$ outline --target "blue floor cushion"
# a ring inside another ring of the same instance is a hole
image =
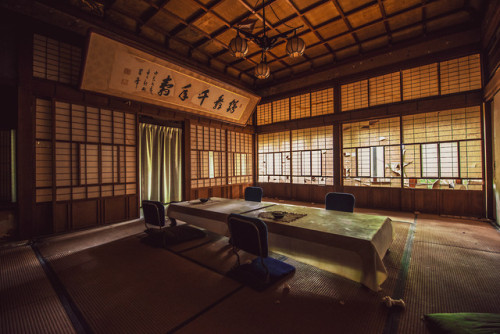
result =
[[[266,283],[266,273],[260,258],[256,258],[250,263],[245,264],[233,269],[227,273],[228,276],[256,290],[261,291],[272,285],[289,274],[295,271],[295,267],[286,263],[270,257],[267,257],[263,259],[269,271],[270,276],[268,281]]]

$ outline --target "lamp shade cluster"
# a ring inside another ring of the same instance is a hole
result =
[[[275,44],[278,37],[286,37],[291,31],[279,35],[268,39],[264,32],[263,38],[244,31],[242,31],[243,34],[250,37],[262,50],[262,59],[255,69],[255,76],[259,79],[267,79],[270,75],[270,68],[266,61],[265,52],[271,49]],[[286,41],[286,52],[290,57],[295,58],[302,56],[305,50],[305,43],[296,33],[296,29],[294,29],[294,35]],[[240,31],[238,30],[237,35],[229,42],[229,50],[234,57],[240,58],[244,58],[248,52],[248,43],[246,39],[240,36]]]

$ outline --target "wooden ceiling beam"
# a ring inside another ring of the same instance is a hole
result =
[[[168,35],[168,33],[164,31],[160,31],[159,29],[155,27],[150,25],[150,28],[162,34],[164,34],[168,37],[166,37],[184,45],[189,48],[189,52],[191,53],[193,52],[192,45],[180,38],[176,36],[172,36]],[[113,8],[111,10],[119,14],[136,21],[142,23],[139,18],[135,18],[130,16],[129,14],[125,13],[119,9]],[[239,69],[231,64],[217,59],[221,63],[227,68],[231,68],[235,70],[239,73],[240,72],[248,76],[246,72]],[[204,56],[208,58],[208,64],[210,67],[210,62],[214,59],[211,54],[205,52],[201,50],[195,50]]]
[[[343,21],[346,26],[353,37],[356,43],[358,44],[360,53],[362,53],[363,49],[362,51],[361,43],[357,35],[353,30],[353,28],[347,18],[347,17],[343,11],[337,0],[331,0],[331,3],[335,6]]]
[[[421,7],[421,3],[400,11],[391,15],[387,15],[386,21],[393,17],[410,11]],[[379,19],[353,29],[354,32],[356,32],[374,25],[384,21],[384,18]],[[341,37],[351,34],[352,32],[348,31],[333,36],[325,40],[327,43]],[[423,22],[418,22],[413,24],[396,29],[391,32],[393,33],[398,32],[419,25]],[[432,18],[432,20],[454,14],[457,12],[463,11],[463,9],[458,9],[452,12],[444,13],[438,16]],[[338,49],[334,49],[334,52],[338,52],[353,46],[355,44],[352,44],[345,47]],[[318,42],[305,47],[314,47],[323,43]],[[383,35],[379,35],[369,39],[362,41],[364,42],[369,41],[382,36]],[[309,32],[309,29],[298,34],[299,36]],[[435,2],[439,0],[428,0],[426,4],[427,5],[431,2]],[[252,54],[247,57],[252,57],[256,55],[256,53]],[[312,59],[324,56],[324,54]],[[281,44],[283,41],[277,43],[277,45]],[[281,57],[285,59],[285,56]],[[234,65],[234,62],[230,63]],[[268,63],[272,63],[272,61]]]
[[[392,35],[390,27],[388,22],[386,13],[385,8],[383,4],[382,0],[377,0],[379,7],[386,32],[388,36],[389,42],[389,44],[392,44]]]
[[[152,1],[146,1],[150,6],[150,8],[144,12],[141,16],[141,25],[136,28],[139,30],[151,20],[161,9],[162,8],[167,5],[170,0],[161,0],[159,4],[157,4]]]
[[[304,15],[304,14],[300,12],[293,2],[290,0],[286,0],[286,1],[293,10],[295,13],[313,33],[318,39],[327,49],[327,50],[335,56],[334,52],[329,45],[325,42],[323,38]],[[307,59],[309,60],[309,58],[306,54],[302,55]]]
[[[411,25],[401,28],[393,30],[393,33],[395,33],[408,28],[409,27],[419,26],[422,22],[418,22]],[[374,36],[364,41],[365,42],[377,39],[385,35],[386,34],[380,34],[376,36]],[[431,19],[428,19],[428,21],[441,18],[451,14],[449,13],[445,14],[443,14],[436,16]],[[337,52],[347,49],[353,46],[354,44],[347,46],[334,50]],[[312,60],[318,59],[325,56],[327,54],[324,54],[313,57]],[[462,9],[457,9],[450,13],[455,14],[464,10]],[[287,69],[280,69],[276,71],[273,73],[278,73]],[[304,61],[303,61],[296,64],[297,65],[304,63]],[[467,27],[465,28],[469,28],[471,27]],[[248,69],[247,71],[244,72],[248,72]]]

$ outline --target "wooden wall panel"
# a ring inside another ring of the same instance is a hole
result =
[[[72,224],[72,228],[75,229],[93,226],[98,225],[99,222],[100,210],[99,200],[82,200],[80,201],[75,201],[71,202]]]
[[[440,190],[414,190],[414,210],[419,212],[439,214],[439,197],[438,195]]]
[[[36,218],[34,235],[44,235],[48,234],[53,233],[52,220],[53,215],[52,206],[52,202],[47,202],[43,203],[37,203],[35,206],[35,220]]]
[[[401,211],[412,212],[416,211],[415,210],[414,205],[414,200],[415,190],[403,189],[401,191],[401,199],[400,197],[401,205]]]
[[[104,223],[111,223],[126,220],[128,215],[127,208],[127,197],[111,197],[109,198],[104,198],[103,201]]]
[[[134,195],[133,196],[129,196],[127,197],[128,201],[128,218],[131,219],[139,218],[140,215],[139,210],[138,200],[138,196]]]
[[[54,228],[54,232],[61,232],[69,230],[70,224],[70,206],[68,202],[64,202],[60,203],[56,203],[54,207],[54,222],[53,224]]]
[[[256,186],[263,188],[264,197],[275,198],[288,199],[292,199],[291,186],[290,184],[276,183],[258,183]]]
[[[439,192],[440,206],[440,214],[458,216],[481,217],[485,217],[484,206],[484,199],[482,191],[463,191],[443,190]]]

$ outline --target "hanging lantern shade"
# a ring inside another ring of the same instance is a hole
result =
[[[302,56],[305,50],[305,42],[295,34],[295,35],[290,38],[287,42],[286,46],[286,50],[289,56],[293,58],[299,57]]]
[[[267,63],[266,62],[262,62],[258,64],[255,69],[255,76],[259,79],[265,79],[269,77],[270,75],[270,69]]]
[[[229,49],[233,56],[234,56],[238,58],[242,58],[247,54],[248,50],[248,45],[246,39],[243,38],[239,36],[239,31],[237,35],[237,36],[230,41],[229,45]]]

